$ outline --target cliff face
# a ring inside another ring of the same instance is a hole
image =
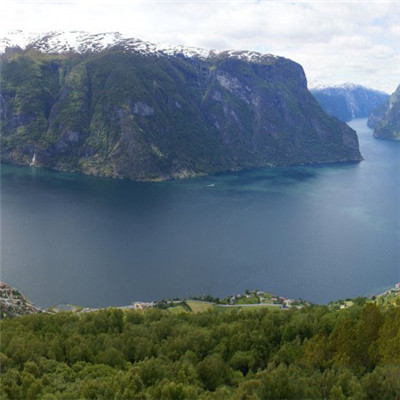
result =
[[[374,129],[374,137],[378,138],[396,140],[400,140],[400,84],[392,95],[391,95],[390,99],[372,112],[368,120],[368,126]]]
[[[390,97],[386,93],[364,87],[359,85],[347,84],[334,87],[316,88],[310,90],[323,109],[327,113],[334,116],[342,121],[347,122],[354,118],[364,118],[369,116],[372,111],[386,101]]]
[[[138,180],[161,179],[260,166],[361,160],[356,133],[346,125],[325,114],[307,89],[306,79],[301,66],[285,58],[246,52],[212,52],[192,51],[182,48],[155,50],[148,43],[137,41],[119,42],[105,48],[80,51],[68,47],[52,48],[49,37],[22,48],[8,47],[1,56],[1,154],[3,162],[34,165],[98,175],[130,178]]]

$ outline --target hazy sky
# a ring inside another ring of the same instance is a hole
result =
[[[1,36],[6,36],[7,31],[19,29],[32,32],[56,30],[85,30],[91,32],[118,31],[129,37],[135,37],[149,41],[217,49],[249,49],[288,57],[302,64],[310,82],[317,81],[328,83],[354,82],[392,93],[400,82],[400,0],[362,1],[358,0],[344,1],[301,1],[269,0],[253,1],[159,0],[155,1],[115,0],[111,1],[93,0],[0,0]]]

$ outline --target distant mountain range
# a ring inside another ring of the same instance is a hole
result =
[[[90,34],[83,32],[53,32],[37,35],[15,32],[0,41],[1,93],[1,162],[31,165],[112,177],[125,177],[137,180],[158,180],[261,166],[352,161],[361,160],[356,133],[346,125],[324,113],[308,90],[305,74],[300,65],[285,58],[248,51],[216,51],[193,48],[156,45],[136,39],[125,38],[118,33]]]
[[[396,140],[400,140],[400,84],[396,90],[386,102],[372,112],[368,120],[368,126],[374,129],[374,136],[378,138]]]
[[[349,121],[354,118],[365,118],[369,116],[371,112],[383,103],[389,98],[388,94],[383,92],[350,83],[346,83],[338,86],[330,86],[314,87],[310,89],[311,92],[314,96],[325,112],[345,122]]]

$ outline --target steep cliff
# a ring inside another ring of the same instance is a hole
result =
[[[3,162],[34,165],[98,175],[129,178],[138,180],[161,179],[260,166],[349,161],[361,160],[356,133],[346,125],[325,114],[309,92],[302,66],[287,59],[253,52],[215,51],[178,47],[161,47],[134,39],[123,39],[119,34],[89,35],[81,32],[66,34],[54,33],[28,40],[18,47],[11,39],[2,41],[1,70],[1,154]]]
[[[396,90],[391,96],[390,99],[372,112],[368,120],[368,126],[374,129],[374,136],[378,138],[396,140],[400,140],[400,84]]]
[[[311,92],[319,103],[325,112],[345,122],[349,121],[354,118],[364,118],[369,116],[372,111],[386,101],[390,97],[386,93],[358,85],[348,83],[343,85],[317,88],[312,88]]]

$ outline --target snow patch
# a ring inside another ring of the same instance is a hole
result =
[[[273,55],[250,51],[221,50],[221,51],[192,47],[157,44],[133,38],[124,38],[119,32],[110,32],[94,34],[82,31],[60,32],[55,31],[41,34],[35,33],[29,33],[21,31],[14,31],[8,33],[7,37],[0,39],[0,54],[3,54],[7,48],[19,48],[23,50],[31,48],[44,53],[55,54],[70,52],[75,52],[81,54],[88,52],[99,52],[109,48],[118,47],[125,52],[159,56],[180,56],[186,58],[195,58],[204,59],[222,56],[229,58],[233,58],[253,62],[277,59],[279,57]]]
[[[358,84],[347,82],[334,84],[321,81],[316,80],[318,81],[312,81],[308,82],[308,89],[314,91],[320,91],[328,89],[337,89],[345,91],[351,91],[357,89],[366,89],[366,90],[387,95],[387,93]]]

